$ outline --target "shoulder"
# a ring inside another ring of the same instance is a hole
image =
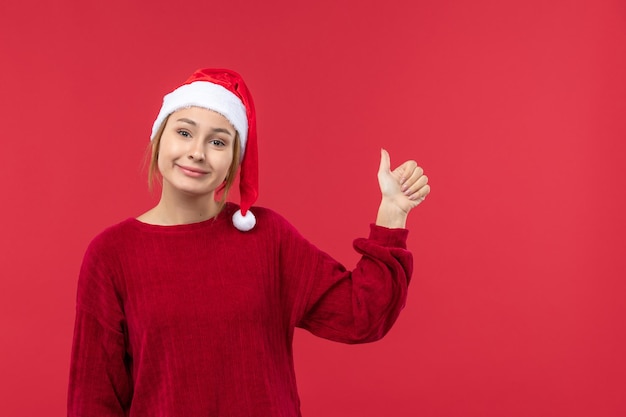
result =
[[[261,227],[265,226],[265,223],[272,225],[281,224],[290,224],[282,215],[275,211],[269,208],[261,206],[253,206],[248,210],[253,213],[257,220],[257,225],[260,225]],[[224,208],[224,214],[230,218],[240,208],[238,204],[232,203],[227,203]]]
[[[106,228],[95,236],[88,245],[86,252],[86,257],[96,254],[112,254],[112,252],[122,249],[128,244],[128,239],[136,230],[136,226],[137,220],[133,218],[129,218]]]
[[[297,232],[293,225],[282,215],[272,209],[261,206],[251,206],[250,211],[256,218],[256,225],[251,231],[238,233],[251,234],[273,234],[296,233]],[[228,217],[228,221],[232,224],[232,216],[239,208],[238,204],[228,202],[224,208],[224,215]]]

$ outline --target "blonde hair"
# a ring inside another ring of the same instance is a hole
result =
[[[161,138],[169,117],[168,115],[162,123],[152,139],[151,143],[148,147],[146,153],[149,158],[148,177],[148,185],[151,192],[154,188],[155,181],[162,186],[162,177],[158,167],[158,158],[160,147]],[[233,144],[233,158],[224,183],[222,196],[218,202],[218,213],[222,209],[226,201],[230,189],[235,181],[239,166],[241,150],[241,145],[238,132],[236,132]]]

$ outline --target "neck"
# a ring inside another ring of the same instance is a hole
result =
[[[215,217],[219,212],[219,205],[214,199],[214,192],[207,195],[199,196],[176,192],[170,192],[164,187],[161,194],[161,198],[159,202],[151,211],[151,216],[153,221],[163,225],[174,225],[196,223]]]

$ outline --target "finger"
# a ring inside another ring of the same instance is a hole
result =
[[[415,161],[406,161],[394,170],[393,169],[393,174],[399,178],[400,178],[400,184],[402,184],[407,181],[407,180],[411,175],[413,171],[417,165]]]
[[[386,173],[390,172],[390,158],[389,154],[385,149],[381,148],[381,156],[379,168],[379,173]]]
[[[418,180],[423,174],[423,169],[417,165],[414,161],[408,161],[411,163],[407,163],[410,168],[405,170],[404,180],[403,184],[402,191],[406,190]]]
[[[422,202],[430,192],[430,185],[426,184],[414,193],[408,197],[411,200],[415,201],[416,200]]]
[[[423,187],[428,184],[428,177],[425,175],[421,175],[417,180],[410,183],[407,181],[406,186],[407,184],[407,188],[403,191],[405,195],[409,196],[415,193],[415,192]]]

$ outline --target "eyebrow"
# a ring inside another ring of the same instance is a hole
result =
[[[230,135],[228,136],[233,136],[231,132],[227,129],[221,128],[213,128],[210,130],[214,133],[224,133]],[[177,120],[177,122],[181,122],[189,124],[193,126],[197,126],[196,122],[190,119],[186,118],[181,118]]]

